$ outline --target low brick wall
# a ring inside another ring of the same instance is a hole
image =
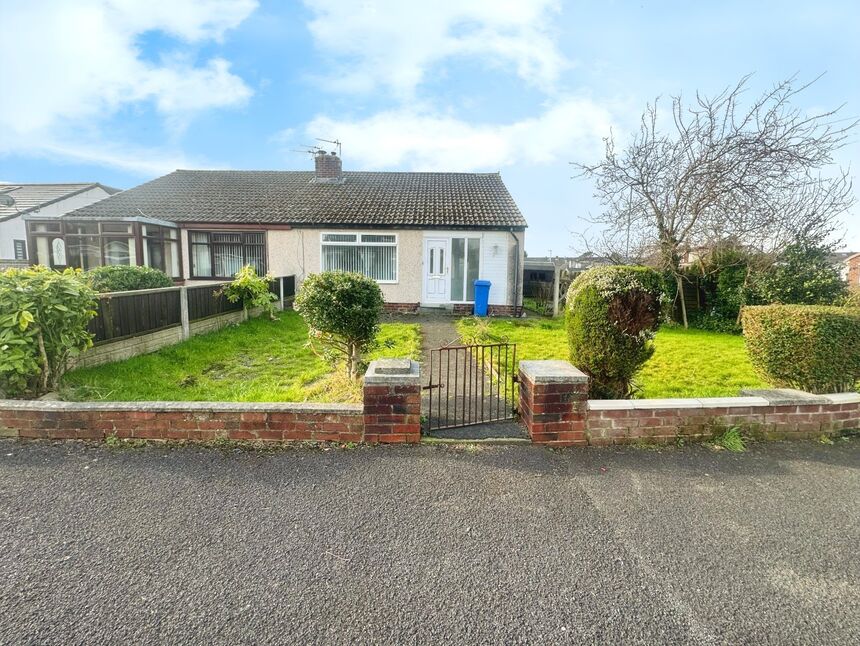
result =
[[[363,404],[270,403],[186,402],[79,402],[0,400],[0,437],[47,439],[76,439],[103,440],[110,436],[125,439],[209,441],[221,439],[282,442],[297,441],[316,441],[386,443],[420,442],[420,372],[418,363],[408,359],[388,359],[371,362],[365,377]]]
[[[384,312],[402,314],[413,314],[418,313],[420,307],[420,303],[400,303],[384,302]]]
[[[0,401],[0,435],[11,437],[49,439],[79,439],[102,440],[111,435],[124,439],[213,441],[218,439],[274,441],[320,441],[359,442],[363,440],[363,414],[361,405],[345,404],[184,402],[127,402],[95,403],[24,401]]]
[[[552,445],[605,445],[638,442],[669,443],[681,438],[691,440],[708,439],[728,428],[736,426],[753,435],[768,439],[785,438],[812,438],[860,429],[860,393],[816,395],[789,389],[750,391],[746,396],[727,398],[654,399],[632,400],[587,400],[588,378],[568,363],[561,361],[522,361],[520,365],[520,414],[533,442]]]
[[[819,402],[808,404],[801,398],[793,403],[782,403],[759,397],[652,400],[589,400],[586,423],[588,443],[594,445],[621,444],[644,440],[657,443],[673,442],[680,438],[695,440],[707,439],[727,428],[736,426],[753,435],[768,439],[802,439],[837,434],[842,431],[860,428],[860,395],[848,393],[821,396]]]

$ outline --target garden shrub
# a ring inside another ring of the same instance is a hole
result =
[[[566,322],[571,362],[591,377],[591,395],[596,398],[624,398],[630,396],[633,376],[653,353],[652,339],[660,323],[664,299],[663,280],[659,273],[644,267],[604,266],[590,269],[579,276],[572,284],[568,293]]]
[[[275,320],[275,311],[274,302],[278,297],[270,291],[270,284],[273,279],[269,274],[263,277],[258,275],[254,267],[250,265],[245,265],[235,275],[233,281],[221,288],[217,293],[223,293],[229,302],[234,303],[241,301],[245,312],[253,308],[260,307],[270,319]]]
[[[815,393],[853,391],[860,376],[860,309],[834,306],[768,305],[745,307],[742,313],[744,335],[751,363],[758,374],[774,386],[796,388]]]
[[[780,256],[779,260],[769,269],[756,277],[755,283],[756,289],[764,303],[831,305],[844,298],[848,286],[830,259],[831,248],[826,246],[809,242],[800,242],[788,247]]]
[[[67,368],[69,359],[92,345],[91,336],[87,330],[88,321],[96,314],[95,292],[82,277],[79,270],[69,269],[59,272],[40,266],[23,269],[11,269],[0,273],[0,390],[6,396],[38,395],[54,389]]]
[[[348,376],[358,378],[363,361],[362,357],[370,348],[378,332],[384,302],[381,290],[375,281],[357,273],[335,272],[325,272],[310,275],[303,283],[295,301],[295,307],[309,327],[312,340],[322,345],[327,358],[334,360],[345,360]]]
[[[108,265],[95,268],[86,272],[85,276],[95,290],[102,293],[107,292],[129,291],[170,287],[174,286],[173,280],[166,274],[159,270],[145,266],[123,265]]]

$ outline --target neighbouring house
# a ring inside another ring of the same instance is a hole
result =
[[[856,288],[860,287],[860,253],[851,251],[846,252],[836,252],[830,255],[830,259],[834,266],[838,269],[843,280],[847,282],[851,288]]]
[[[237,171],[179,170],[65,215],[59,223],[29,219],[30,241],[40,252],[38,260],[53,266],[72,264],[85,268],[101,264],[138,264],[162,269],[179,281],[207,281],[230,278],[244,263],[277,275],[295,275],[298,283],[311,273],[329,270],[357,271],[378,281],[389,309],[415,311],[420,306],[447,308],[459,312],[472,311],[475,279],[491,280],[490,311],[495,314],[515,314],[521,305],[525,220],[498,173],[396,172],[344,172],[338,154],[321,152],[314,155],[315,171]],[[65,245],[65,257],[47,255],[59,244]]]
[[[31,261],[35,262],[35,252],[28,242],[27,228],[24,219],[29,216],[38,216],[43,222],[54,221],[53,227],[57,226],[58,218],[68,212],[90,204],[117,193],[119,190],[96,183],[45,184],[0,184],[0,268],[26,266]],[[43,256],[48,252],[45,248]]]

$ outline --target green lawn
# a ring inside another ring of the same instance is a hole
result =
[[[333,372],[330,366],[307,347],[307,328],[295,312],[283,311],[276,322],[259,318],[212,333],[195,337],[185,342],[124,361],[72,371],[64,377],[60,395],[66,400],[102,400],[129,401],[148,400],[273,402],[278,401],[356,401],[360,396],[360,389],[339,371]],[[388,356],[420,358],[420,332],[418,324],[384,323],[378,338],[379,345],[370,358]]]
[[[747,356],[743,338],[739,336],[671,326],[665,326],[657,334],[655,340],[655,353],[637,377],[640,398],[700,397],[736,396],[743,387],[767,387],[754,373]],[[487,338],[492,342],[516,342],[518,359],[568,359],[568,351],[563,319],[492,320],[480,321],[470,318],[460,320],[458,326],[465,342]]]

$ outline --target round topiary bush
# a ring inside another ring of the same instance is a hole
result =
[[[617,266],[594,267],[576,278],[569,289],[567,299],[567,328],[571,362],[591,377],[590,396],[597,398],[625,398],[631,395],[633,377],[653,352],[652,339],[660,323],[664,299],[663,281],[659,273],[644,267]]]
[[[295,308],[307,323],[312,339],[322,344],[333,359],[345,361],[348,374],[353,378],[358,377],[363,355],[374,341],[379,330],[379,323],[384,303],[381,289],[375,281],[357,273],[335,272],[311,274],[303,283],[295,301]]]
[[[175,284],[172,279],[162,271],[145,266],[123,265],[107,265],[94,268],[86,272],[85,276],[95,290],[102,293],[109,292],[128,291],[171,287]]]
[[[848,307],[799,305],[767,305],[745,307],[742,313],[743,332],[751,363],[761,377],[775,386],[796,388],[814,393],[845,392],[854,390],[860,377],[860,309]]]

